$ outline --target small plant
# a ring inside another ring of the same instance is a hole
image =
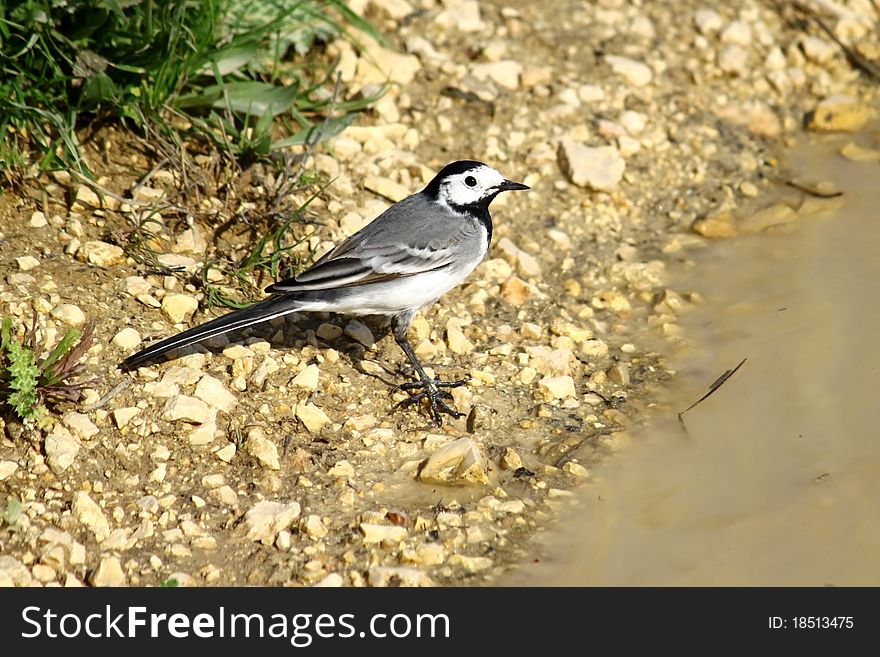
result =
[[[37,420],[47,412],[43,402],[49,399],[76,401],[84,387],[91,385],[93,381],[71,383],[69,379],[79,373],[81,366],[79,362],[91,343],[95,322],[91,319],[82,332],[71,328],[52,350],[44,358],[45,345],[37,334],[37,323],[35,314],[31,326],[20,339],[13,335],[11,318],[4,317],[0,326],[0,405],[10,410],[21,420]]]
[[[6,507],[0,515],[0,525],[4,524],[13,527],[16,525],[21,515],[21,502],[18,498],[11,496],[6,499]]]

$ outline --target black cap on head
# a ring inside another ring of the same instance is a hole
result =
[[[480,162],[471,160],[459,160],[446,165],[428,184],[422,192],[433,197],[437,197],[440,186],[440,182],[448,176],[462,173],[480,166],[487,166]]]

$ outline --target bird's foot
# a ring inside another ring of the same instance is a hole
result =
[[[433,417],[438,427],[442,425],[441,413],[457,418],[465,416],[447,404],[443,399],[453,399],[452,394],[442,388],[455,388],[466,384],[467,380],[443,381],[432,379],[427,379],[422,381],[409,382],[396,385],[393,390],[402,390],[408,392],[415,390],[422,389],[422,391],[414,394],[396,404],[394,408],[407,407],[419,402],[424,399],[428,399],[430,404]]]

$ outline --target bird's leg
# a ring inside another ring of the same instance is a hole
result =
[[[401,327],[395,323],[392,328],[395,340],[407,357],[419,377],[419,381],[400,384],[395,388],[406,391],[422,388],[422,392],[410,395],[410,397],[399,402],[397,406],[408,406],[427,398],[430,403],[433,416],[435,421],[438,426],[442,425],[441,412],[457,418],[464,416],[444,402],[443,398],[451,399],[452,395],[442,388],[458,387],[466,384],[467,380],[459,380],[446,382],[430,378],[417,358],[413,349],[406,336],[406,326]]]

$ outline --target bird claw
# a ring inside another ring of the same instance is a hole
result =
[[[450,399],[454,398],[451,393],[440,388],[447,388],[458,387],[466,384],[467,380],[459,380],[446,382],[432,379],[425,381],[409,382],[396,385],[393,390],[402,390],[408,392],[415,389],[424,388],[421,392],[409,396],[396,404],[394,409],[407,407],[417,403],[424,399],[428,399],[430,404],[433,417],[437,427],[442,426],[441,412],[457,419],[465,415],[459,412],[444,402],[443,398]]]

